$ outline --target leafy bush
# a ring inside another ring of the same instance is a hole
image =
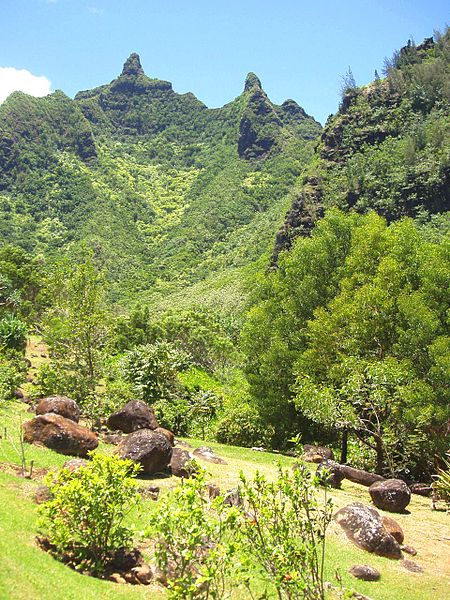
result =
[[[242,473],[240,491],[248,516],[243,522],[240,530],[243,542],[264,576],[275,587],[278,599],[299,600],[323,600],[325,596],[323,576],[323,570],[326,530],[332,515],[332,506],[330,501],[326,501],[323,507],[319,507],[316,495],[318,482],[305,467],[301,467],[291,471],[283,470],[280,466],[278,478],[275,482],[268,482],[261,473],[256,473],[253,481],[247,480]]]
[[[124,519],[139,498],[134,477],[140,468],[131,461],[126,461],[114,456],[92,454],[92,460],[88,465],[73,472],[63,468],[59,473],[47,475],[46,482],[53,498],[41,507],[42,518],[41,525],[46,532],[49,542],[55,546],[59,555],[70,554],[76,562],[96,572],[102,572],[108,559],[115,550],[130,544],[132,531],[124,525]]]
[[[445,468],[439,469],[436,476],[433,485],[433,489],[436,499],[441,500],[446,504],[448,510],[450,510],[450,461],[445,461],[444,459]]]
[[[19,386],[23,378],[21,372],[9,361],[0,357],[0,403],[9,400],[13,397],[14,390]]]
[[[67,393],[67,378],[60,368],[51,363],[43,363],[38,367],[35,378],[36,385],[30,385],[27,389],[27,394],[32,398],[38,398],[50,395],[61,394]]]
[[[188,359],[186,355],[175,348],[172,344],[165,342],[158,342],[137,347],[133,350],[126,353],[122,362],[122,372],[124,379],[130,383],[139,397],[150,404],[158,400],[172,397],[178,390],[180,386],[178,380],[177,373],[187,365]]]
[[[247,447],[256,446],[264,446],[269,445],[274,433],[273,427],[269,425],[264,424],[260,416],[255,408],[248,404],[243,405],[230,408],[218,422],[216,428],[216,440],[221,443]]]
[[[20,319],[9,313],[0,320],[0,347],[8,349],[13,349],[19,351],[23,351],[26,345],[27,333],[27,325]]]
[[[214,600],[226,599],[226,581],[225,576],[229,574],[238,545],[232,535],[237,523],[238,509],[225,506],[221,495],[210,502],[207,495],[204,473],[199,472],[196,476],[183,482],[171,495],[164,498],[158,511],[151,517],[149,533],[156,537],[155,555],[157,564],[168,587],[170,599],[187,600],[210,598]]]

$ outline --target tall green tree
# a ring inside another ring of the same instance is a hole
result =
[[[84,249],[78,262],[61,264],[55,271],[52,280],[52,287],[55,292],[53,305],[46,313],[44,323],[44,339],[48,343],[52,358],[67,376],[69,391],[77,396],[80,401],[93,394],[103,374],[104,352],[108,339],[109,325],[109,316],[105,302],[105,278],[96,265],[92,253]]]

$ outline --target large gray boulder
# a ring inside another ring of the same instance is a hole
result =
[[[139,400],[131,400],[120,409],[108,417],[107,424],[108,428],[112,430],[119,430],[125,433],[131,433],[143,429],[148,429],[153,430],[159,427],[155,414],[154,409],[143,402]]]
[[[374,508],[355,502],[339,510],[334,516],[335,521],[341,526],[349,539],[359,547],[369,552],[382,556],[399,560],[402,556],[400,545],[384,526],[380,515]]]
[[[149,475],[162,472],[167,468],[171,460],[172,454],[172,446],[165,436],[149,429],[141,429],[131,433],[118,445],[117,453],[121,458],[133,460],[141,465],[143,473]]]
[[[309,462],[316,463],[320,463],[324,460],[334,460],[334,456],[332,450],[326,447],[307,444],[303,446],[304,453],[302,457],[304,461]]]
[[[388,479],[388,480],[376,482],[369,487],[369,491],[372,501],[380,509],[392,512],[399,513],[403,512],[410,502],[411,498],[411,491],[404,481],[397,479]]]
[[[40,415],[23,424],[24,436],[24,441],[28,443],[32,443],[45,446],[62,454],[84,457],[98,446],[98,438],[96,434],[87,428],[80,425],[71,420],[54,413],[49,413]]]
[[[39,401],[36,410],[36,414],[39,415],[50,413],[58,414],[77,423],[79,422],[81,412],[76,402],[73,400],[65,396],[56,395],[43,398]]]

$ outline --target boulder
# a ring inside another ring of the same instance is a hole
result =
[[[354,565],[349,569],[349,573],[358,579],[366,581],[378,581],[380,578],[380,572],[376,569],[370,566],[366,565]]]
[[[69,419],[57,414],[51,413],[37,416],[31,420],[23,424],[24,434],[24,442],[31,443],[41,444],[51,449],[63,454],[84,457],[98,446],[98,438],[96,434],[87,428],[80,425]]]
[[[131,433],[143,429],[148,429],[153,430],[159,427],[155,414],[154,409],[143,402],[138,400],[131,400],[120,409],[108,417],[107,424],[110,430],[119,430],[125,433]]]
[[[117,445],[123,440],[123,436],[122,432],[118,432],[116,433],[108,433],[103,436],[103,441],[108,444]]]
[[[341,470],[345,478],[353,482],[369,487],[374,483],[378,481],[383,481],[386,479],[379,474],[372,473],[346,465],[341,465]]]
[[[36,414],[41,415],[49,413],[52,413],[60,415],[77,423],[79,422],[81,412],[76,402],[68,397],[55,395],[43,398],[39,402],[36,409]]]
[[[211,448],[206,446],[203,446],[198,448],[193,451],[194,456],[204,460],[211,463],[220,464],[229,464],[225,460],[217,456]]]
[[[420,565],[413,561],[408,559],[403,559],[400,564],[406,569],[411,572],[416,573],[423,573],[423,569]]]
[[[388,479],[388,480],[376,482],[369,487],[369,492],[372,500],[376,507],[387,511],[399,513],[403,511],[409,503],[411,498],[411,491],[404,481],[397,479]]]
[[[395,520],[388,516],[382,516],[382,523],[384,527],[396,540],[400,545],[403,544],[404,538],[404,532],[400,526]]]
[[[320,446],[305,444],[303,448],[304,451],[303,458],[306,462],[320,463],[324,460],[334,460],[334,456],[332,450],[328,448]]]
[[[424,483],[411,483],[409,486],[411,493],[427,497],[430,497],[432,494],[432,489],[431,485]]]
[[[217,485],[213,484],[209,483],[211,484],[207,484],[208,496],[210,500],[213,500],[219,496],[220,496],[220,489]]]
[[[35,492],[34,497],[35,501],[37,504],[41,504],[46,502],[52,499],[52,495],[48,486],[44,485],[40,485],[42,486],[38,486]]]
[[[175,447],[172,451],[172,457],[170,463],[171,472],[174,476],[186,478],[190,477],[197,472],[198,472],[198,468],[192,463],[193,456],[186,450],[179,448]]]
[[[124,459],[130,459],[140,464],[144,474],[150,475],[164,471],[169,465],[172,455],[172,446],[166,437],[149,429],[139,429],[125,437],[123,441],[118,446],[117,451],[120,457]]]
[[[172,446],[176,445],[175,444],[175,437],[173,433],[171,431],[161,427],[157,427],[154,431],[163,435],[168,439]]]
[[[402,551],[412,556],[416,556],[417,554],[417,550],[413,547],[408,545],[404,545],[402,546],[401,547]]]
[[[75,458],[76,459],[71,459],[65,462],[63,466],[63,468],[65,468],[72,472],[74,472],[78,470],[87,466],[88,462],[87,461],[83,459]]]
[[[226,491],[224,495],[224,499],[223,504],[226,505],[241,508],[243,507],[244,503],[238,488],[233,488]]]
[[[340,488],[342,480],[345,478],[341,470],[341,466],[340,464],[328,459],[324,459],[319,465],[316,471],[316,474],[319,479],[320,483],[324,485],[329,485],[333,488],[336,489]]]
[[[343,529],[349,539],[359,547],[372,553],[394,559],[400,559],[402,556],[400,546],[393,536],[384,528],[380,515],[374,508],[355,502],[339,510],[334,516],[335,520]]]

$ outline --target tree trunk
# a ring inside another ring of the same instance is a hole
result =
[[[377,474],[382,475],[384,471],[385,464],[384,457],[384,450],[381,436],[376,435],[378,436],[374,436],[375,440],[376,448],[376,470],[375,470]]]
[[[341,450],[340,463],[344,465],[347,461],[348,447],[348,431],[346,427],[342,432],[341,446]]]

